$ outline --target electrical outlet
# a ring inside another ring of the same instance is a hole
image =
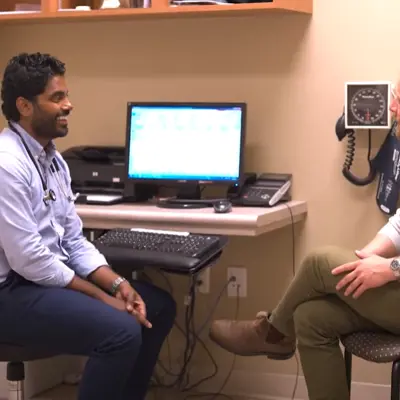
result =
[[[205,268],[204,270],[199,273],[198,278],[199,282],[200,280],[201,282],[198,287],[198,290],[200,293],[207,294],[210,292],[210,268]]]
[[[228,285],[227,290],[228,297],[237,297],[239,294],[239,297],[247,297],[247,269],[243,267],[229,267],[227,270],[228,280],[235,276],[235,281],[231,281]],[[239,289],[237,288],[240,284]]]

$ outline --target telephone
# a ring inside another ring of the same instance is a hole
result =
[[[261,207],[271,207],[282,201],[286,201],[290,200],[290,191],[292,180],[292,174],[268,173],[261,173],[258,177],[256,173],[246,173],[242,183],[236,186],[232,186],[228,191],[227,197],[233,205]]]

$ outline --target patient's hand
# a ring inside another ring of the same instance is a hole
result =
[[[355,252],[359,258],[359,260],[344,264],[333,269],[331,274],[336,275],[345,273],[345,275],[338,283],[335,290],[339,291],[343,288],[346,287],[344,295],[347,296],[352,294],[354,298],[360,297],[366,290],[382,286],[391,281],[397,280],[396,279],[390,267],[391,259],[387,259],[376,255],[372,255],[361,251]]]
[[[369,252],[361,250],[355,250],[355,253],[358,258],[361,259],[373,256],[374,254],[373,252]]]

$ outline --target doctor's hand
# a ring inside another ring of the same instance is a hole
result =
[[[137,318],[138,322],[147,328],[151,328],[152,324],[147,320],[146,313],[146,306],[142,298],[137,292],[129,283],[130,282],[124,281],[119,287],[116,293],[116,298],[121,300],[125,303],[126,311],[127,311]]]
[[[345,287],[344,295],[346,296],[353,295],[353,298],[357,299],[368,289],[380,287],[391,281],[397,280],[396,279],[390,267],[391,259],[387,259],[376,255],[372,255],[360,251],[356,251],[359,260],[347,263],[337,267],[332,270],[332,274],[335,275],[345,274],[343,278],[337,283],[336,290],[339,291]]]
[[[100,298],[98,299],[116,309],[120,311],[127,311],[125,302],[104,292]]]

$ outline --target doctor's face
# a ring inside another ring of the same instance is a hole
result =
[[[68,116],[72,110],[72,105],[68,97],[68,91],[65,79],[63,76],[54,76],[49,81],[44,92],[36,97],[35,101],[32,102],[33,109],[30,122],[32,130],[38,138],[51,140],[60,137],[65,137],[68,133]]]

